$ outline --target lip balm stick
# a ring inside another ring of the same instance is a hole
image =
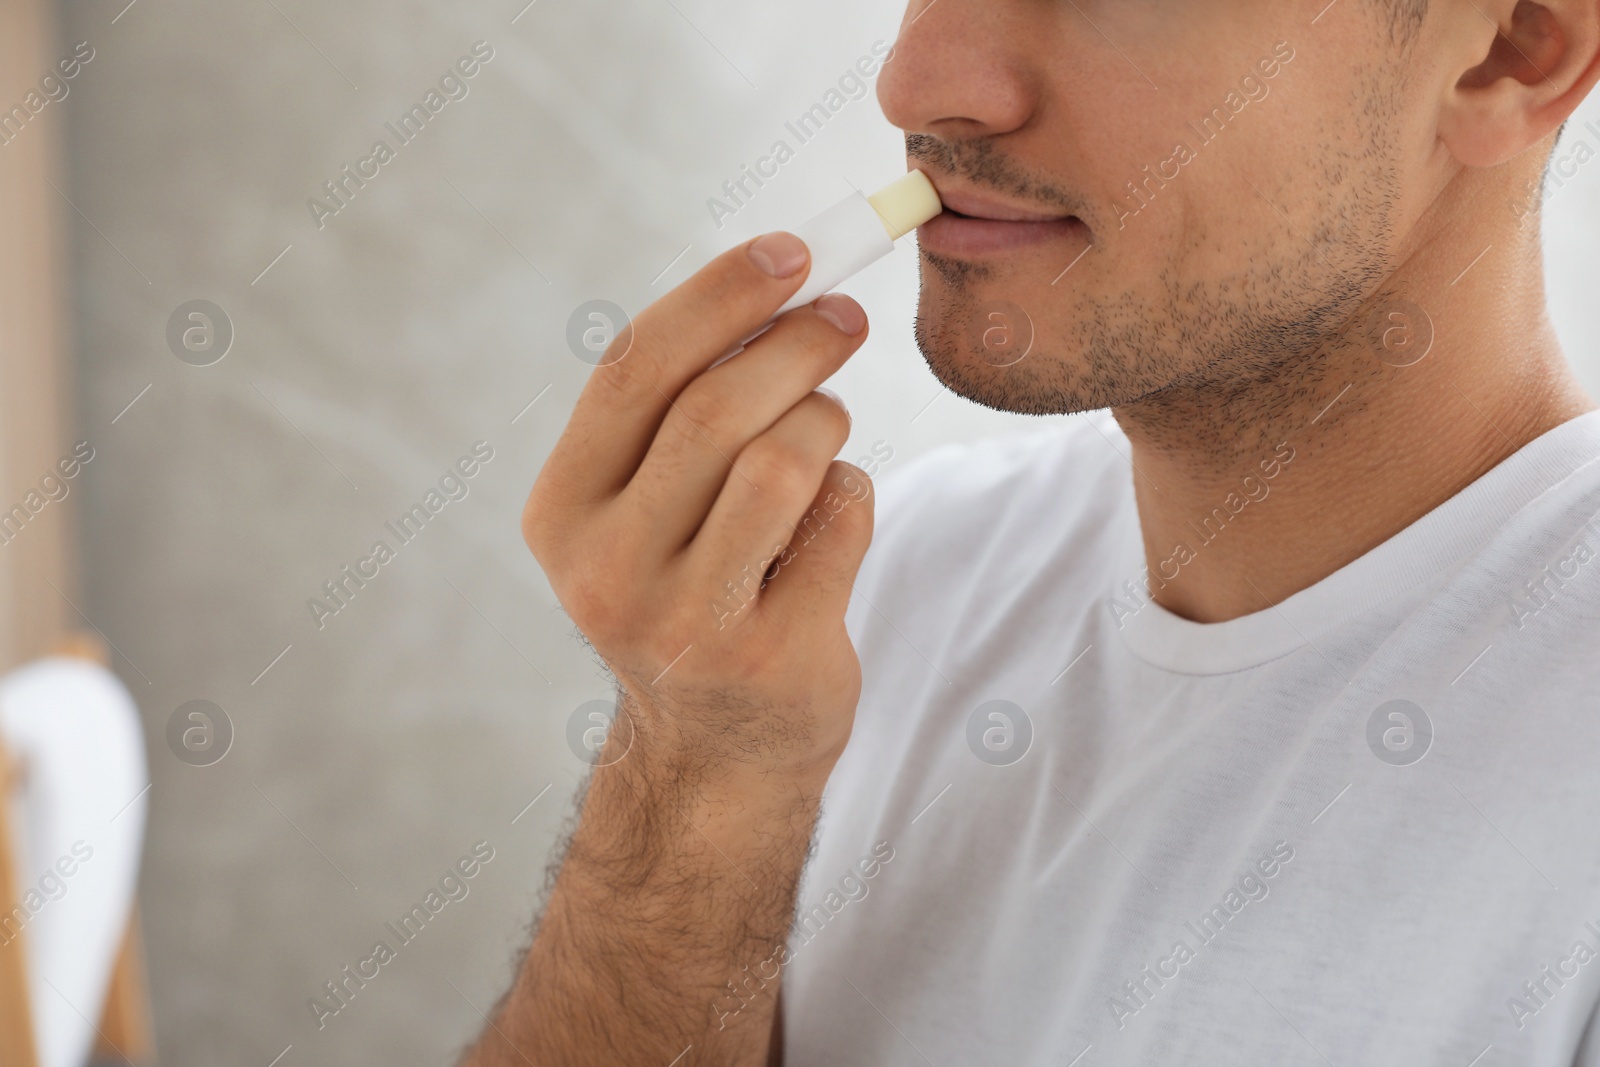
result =
[[[942,212],[943,208],[933,184],[922,171],[914,170],[870,196],[856,192],[792,231],[806,244],[811,254],[811,268],[806,282],[798,292],[780,308],[774,318],[813,301],[892,251],[897,240]],[[773,325],[771,320],[728,354],[733,355]]]

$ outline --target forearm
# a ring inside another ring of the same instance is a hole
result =
[[[678,768],[651,769],[637,750],[613,766],[596,768],[575,834],[551,892],[543,920],[518,977],[465,1067],[498,1067],[531,1061],[541,1067],[586,1063],[764,1065],[777,992],[777,976],[815,817],[822,782],[798,783],[775,773],[761,779],[697,781]]]

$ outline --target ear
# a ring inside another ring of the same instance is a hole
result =
[[[1440,116],[1439,136],[1456,160],[1470,167],[1492,167],[1505,162],[1556,133],[1600,78],[1600,0],[1459,0],[1451,4],[1460,32],[1455,35],[1470,66],[1446,92]]]

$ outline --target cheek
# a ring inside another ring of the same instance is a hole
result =
[[[1193,283],[1213,287],[1265,274],[1264,268],[1298,263],[1315,254],[1310,235],[1324,233],[1329,199],[1315,162],[1321,153],[1301,102],[1279,91],[1247,104],[1235,115],[1222,105],[1227,91],[1212,94],[1225,121],[1199,122],[1218,111],[1197,106],[1194,119],[1174,114],[1162,115],[1174,132],[1164,140],[1152,140],[1144,158],[1119,160],[1126,176],[1108,181],[1114,220],[1106,234],[1105,249],[1117,267],[1115,282],[1167,303]],[[1192,96],[1206,102],[1212,99],[1196,89]]]

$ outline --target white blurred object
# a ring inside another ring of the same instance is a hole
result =
[[[0,917],[0,941],[23,936],[39,1067],[81,1067],[88,1062],[95,1030],[91,1021],[101,1016],[112,972],[129,925],[144,831],[149,779],[137,710],[123,684],[104,667],[78,658],[47,658],[0,678],[0,739],[13,762],[23,767],[23,786],[11,799],[15,905]]]

